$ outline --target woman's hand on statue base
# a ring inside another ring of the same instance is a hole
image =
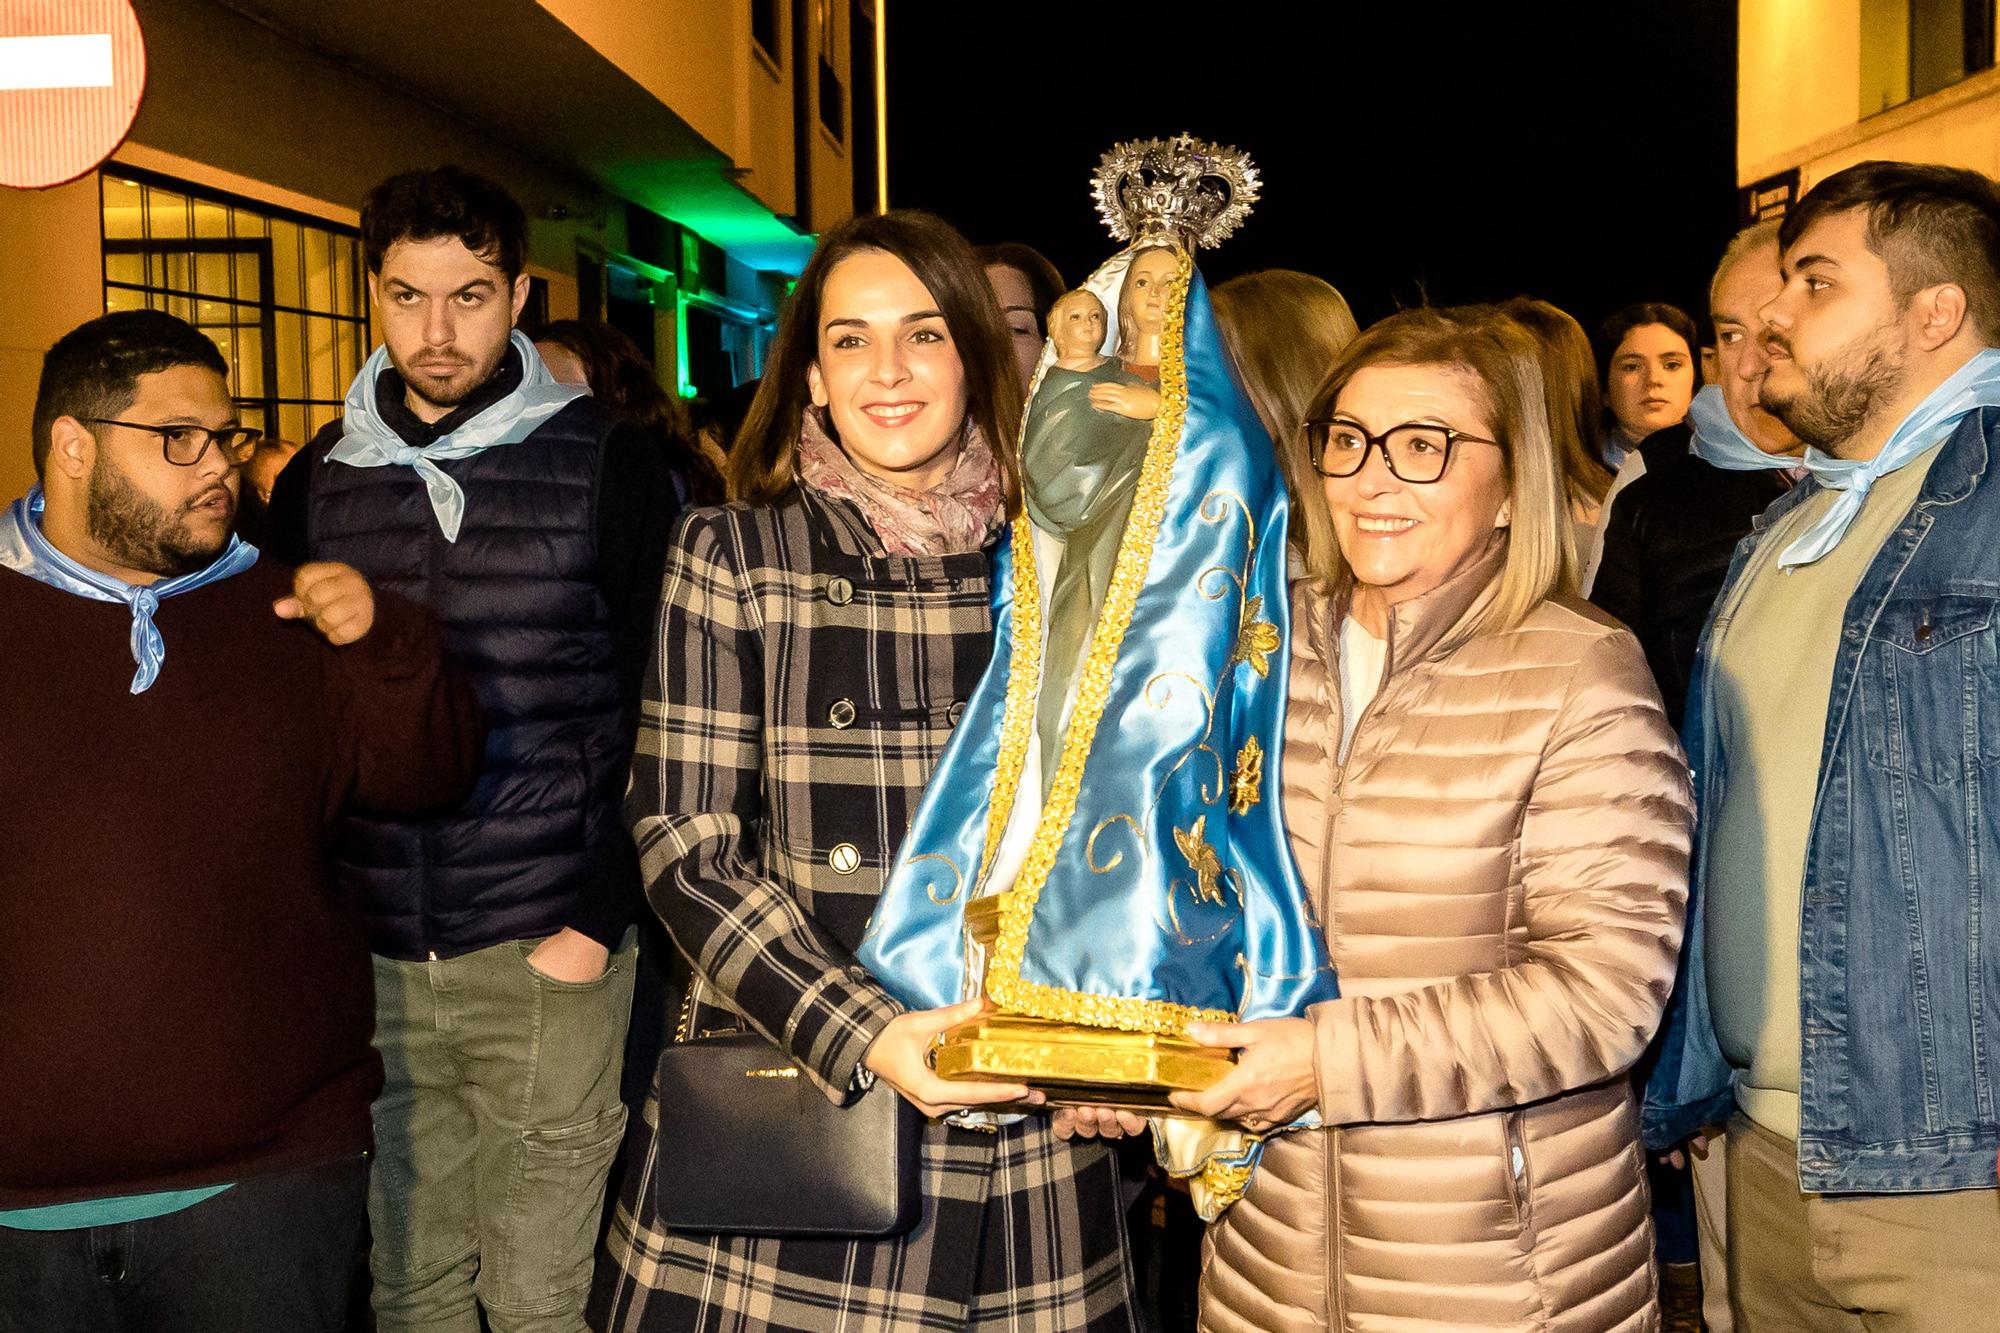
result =
[[[1042,1104],[1046,1096],[1022,1084],[947,1080],[938,1076],[930,1065],[929,1054],[947,1030],[977,1017],[989,1004],[982,996],[949,1007],[906,1012],[889,1021],[864,1053],[862,1064],[889,1085],[928,1118],[937,1119],[971,1107],[1005,1103]]]
[[[1142,1134],[1148,1128],[1146,1119],[1130,1112],[1102,1106],[1073,1106],[1056,1109],[1051,1118],[1051,1128],[1058,1139],[1085,1138],[1115,1139]]]
[[[1234,1023],[1193,1023],[1186,1034],[1199,1045],[1238,1050],[1236,1066],[1218,1082],[1201,1092],[1177,1092],[1170,1097],[1176,1107],[1208,1118],[1235,1122],[1255,1133],[1267,1133],[1288,1124],[1317,1105],[1318,1093],[1314,1063],[1315,1036],[1312,1022],[1302,1017]]]

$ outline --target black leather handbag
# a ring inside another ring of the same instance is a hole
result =
[[[921,1215],[920,1146],[923,1121],[917,1110],[885,1083],[879,1083],[843,1106],[837,1106],[770,1042],[738,1027],[689,1035],[688,1005],[658,1064],[659,1150],[655,1177],[655,1213],[668,1229],[685,1232],[785,1236],[881,1238],[902,1234],[915,1226]]]

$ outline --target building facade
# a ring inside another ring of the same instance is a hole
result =
[[[153,305],[189,318],[219,343],[248,424],[300,441],[337,413],[348,383],[375,343],[356,223],[365,190],[396,171],[454,161],[507,184],[529,214],[530,321],[579,316],[609,319],[653,356],[663,381],[687,396],[717,393],[758,375],[782,300],[820,229],[883,204],[881,59],[885,0],[357,0],[322,6],[280,0],[134,0],[148,57],[146,93],[128,140],[97,173],[42,192],[0,188],[0,441],[0,500],[19,494],[32,480],[28,429],[41,354],[65,330],[104,310]]]
[[[1996,0],[1739,0],[1737,171],[1746,221],[1776,214],[1825,176],[1863,160],[1895,159],[1956,165],[2000,177],[2000,70],[1995,67]]]

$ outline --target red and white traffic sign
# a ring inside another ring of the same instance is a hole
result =
[[[138,111],[145,82],[145,50],[138,19],[129,0],[0,0],[0,185],[40,189],[74,180],[97,168],[124,140]]]

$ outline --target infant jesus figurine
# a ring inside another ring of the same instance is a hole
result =
[[[1089,290],[1067,292],[1050,311],[1050,335],[1056,352],[1029,406],[1022,447],[1024,501],[1030,520],[1039,532],[1063,540],[1049,589],[1047,661],[1038,708],[1038,734],[1044,784],[1052,777],[1063,732],[1060,723],[1079,661],[1101,609],[1160,400],[1157,388],[1161,295],[1174,267],[1171,252],[1148,250],[1135,260],[1120,299],[1120,356],[1103,355],[1107,318],[1104,304]]]
[[[1053,364],[1065,370],[1079,372],[1094,370],[1110,359],[1099,352],[1105,338],[1106,312],[1101,301],[1089,290],[1079,288],[1060,296],[1049,315],[1050,333],[1057,354]]]
[[[1158,395],[1146,373],[1155,367],[1143,362],[1123,363],[1099,352],[1106,332],[1106,310],[1096,295],[1087,289],[1076,289],[1059,298],[1049,313],[1050,334],[1057,355],[1043,382],[1051,400],[1068,396],[1062,392],[1072,386],[1070,375],[1086,375],[1090,382],[1087,398],[1092,409],[1133,420],[1150,421],[1157,415]],[[1065,371],[1068,375],[1053,375],[1054,370]]]
[[[1056,356],[1043,375],[1029,408],[1023,448],[1031,473],[1050,483],[1072,464],[1094,455],[1113,454],[1135,468],[1158,407],[1158,394],[1147,376],[1157,368],[1102,354],[1107,318],[1104,306],[1094,293],[1080,288],[1061,296],[1049,313],[1050,333]]]

